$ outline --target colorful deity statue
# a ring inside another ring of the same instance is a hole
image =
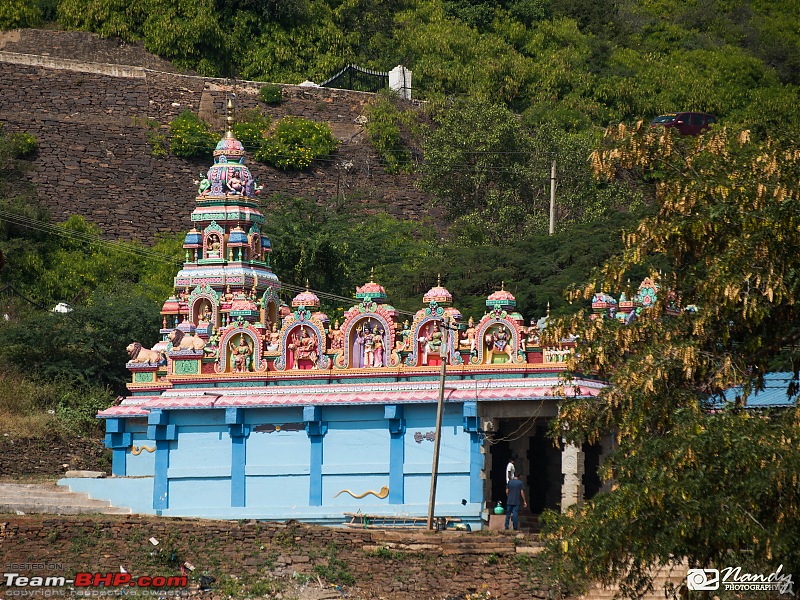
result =
[[[238,344],[234,346],[232,345],[231,352],[232,372],[243,373],[251,370],[253,349],[248,342],[245,335],[241,334],[239,337]]]
[[[471,316],[468,321],[468,328],[463,332],[462,337],[459,341],[459,348],[463,350],[469,350],[471,354],[475,353],[475,343],[477,330],[474,323],[474,320]]]
[[[364,325],[364,351],[363,366],[368,367],[372,367],[374,363],[375,352],[374,343],[374,336],[368,325]]]
[[[384,367],[384,330],[376,326],[373,336],[374,355],[373,364],[374,367]]]
[[[410,350],[409,343],[411,332],[409,321],[405,320],[403,324],[403,328],[399,335],[395,345],[397,351],[405,351]]]
[[[428,356],[431,354],[439,354],[441,347],[443,338],[443,334],[440,329],[438,321],[434,321],[429,335],[425,338],[420,338],[425,340],[424,344],[423,359],[423,364],[428,365]]]
[[[306,327],[301,327],[301,332],[295,336],[290,348],[293,347],[294,353],[294,360],[293,369],[297,369],[301,368],[301,360],[304,367],[309,365],[316,366],[318,355],[317,350],[318,346],[316,338],[310,335]]]

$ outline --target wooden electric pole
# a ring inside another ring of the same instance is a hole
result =
[[[436,493],[438,474],[441,434],[444,403],[444,393],[446,373],[446,366],[448,354],[450,327],[450,315],[445,315],[443,338],[442,344],[440,348],[441,366],[437,409],[431,484],[427,522],[427,529],[432,531],[433,527],[435,499]]]
[[[549,227],[549,235],[553,235],[554,231],[555,217],[555,200],[556,178],[556,161],[553,159],[551,168],[550,185],[550,204]]]

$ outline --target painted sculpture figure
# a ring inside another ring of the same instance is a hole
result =
[[[172,343],[172,350],[174,351],[189,350],[200,351],[204,350],[206,343],[202,338],[185,333],[179,329],[175,329],[168,335],[169,339]]]
[[[162,361],[162,357],[161,353],[156,351],[147,349],[142,347],[141,343],[137,342],[133,342],[127,346],[126,350],[130,358],[130,363],[136,363],[157,364]]]
[[[248,343],[244,334],[241,334],[237,345],[233,347],[231,351],[232,359],[232,371],[240,373],[251,371],[253,349]]]

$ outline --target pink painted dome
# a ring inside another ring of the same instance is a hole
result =
[[[441,286],[440,276],[437,276],[437,285],[431,288],[423,297],[423,303],[428,304],[433,301],[440,305],[444,305],[452,303],[453,298],[451,293],[445,288]]]
[[[486,306],[491,308],[500,307],[514,307],[516,303],[515,297],[509,292],[504,289],[504,283],[500,285],[502,290],[496,291],[489,295],[486,301]]]
[[[320,300],[317,295],[310,291],[308,279],[306,282],[306,290],[296,295],[291,303],[292,307],[316,308],[320,306]]]
[[[370,281],[362,286],[356,286],[356,298],[360,300],[364,300],[368,298],[377,303],[381,303],[384,302],[387,296],[384,287],[374,282],[374,270],[372,270],[370,277]]]

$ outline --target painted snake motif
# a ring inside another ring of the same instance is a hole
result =
[[[152,453],[157,449],[155,447],[143,446],[139,447],[134,445],[131,448],[132,455],[137,456],[145,451]]]
[[[374,495],[378,498],[383,499],[388,497],[389,491],[388,486],[383,486],[379,493],[372,490],[369,490],[359,495],[355,494],[349,489],[343,489],[333,496],[334,498],[345,492],[349,494],[354,498],[361,499],[365,497],[370,494]]]

